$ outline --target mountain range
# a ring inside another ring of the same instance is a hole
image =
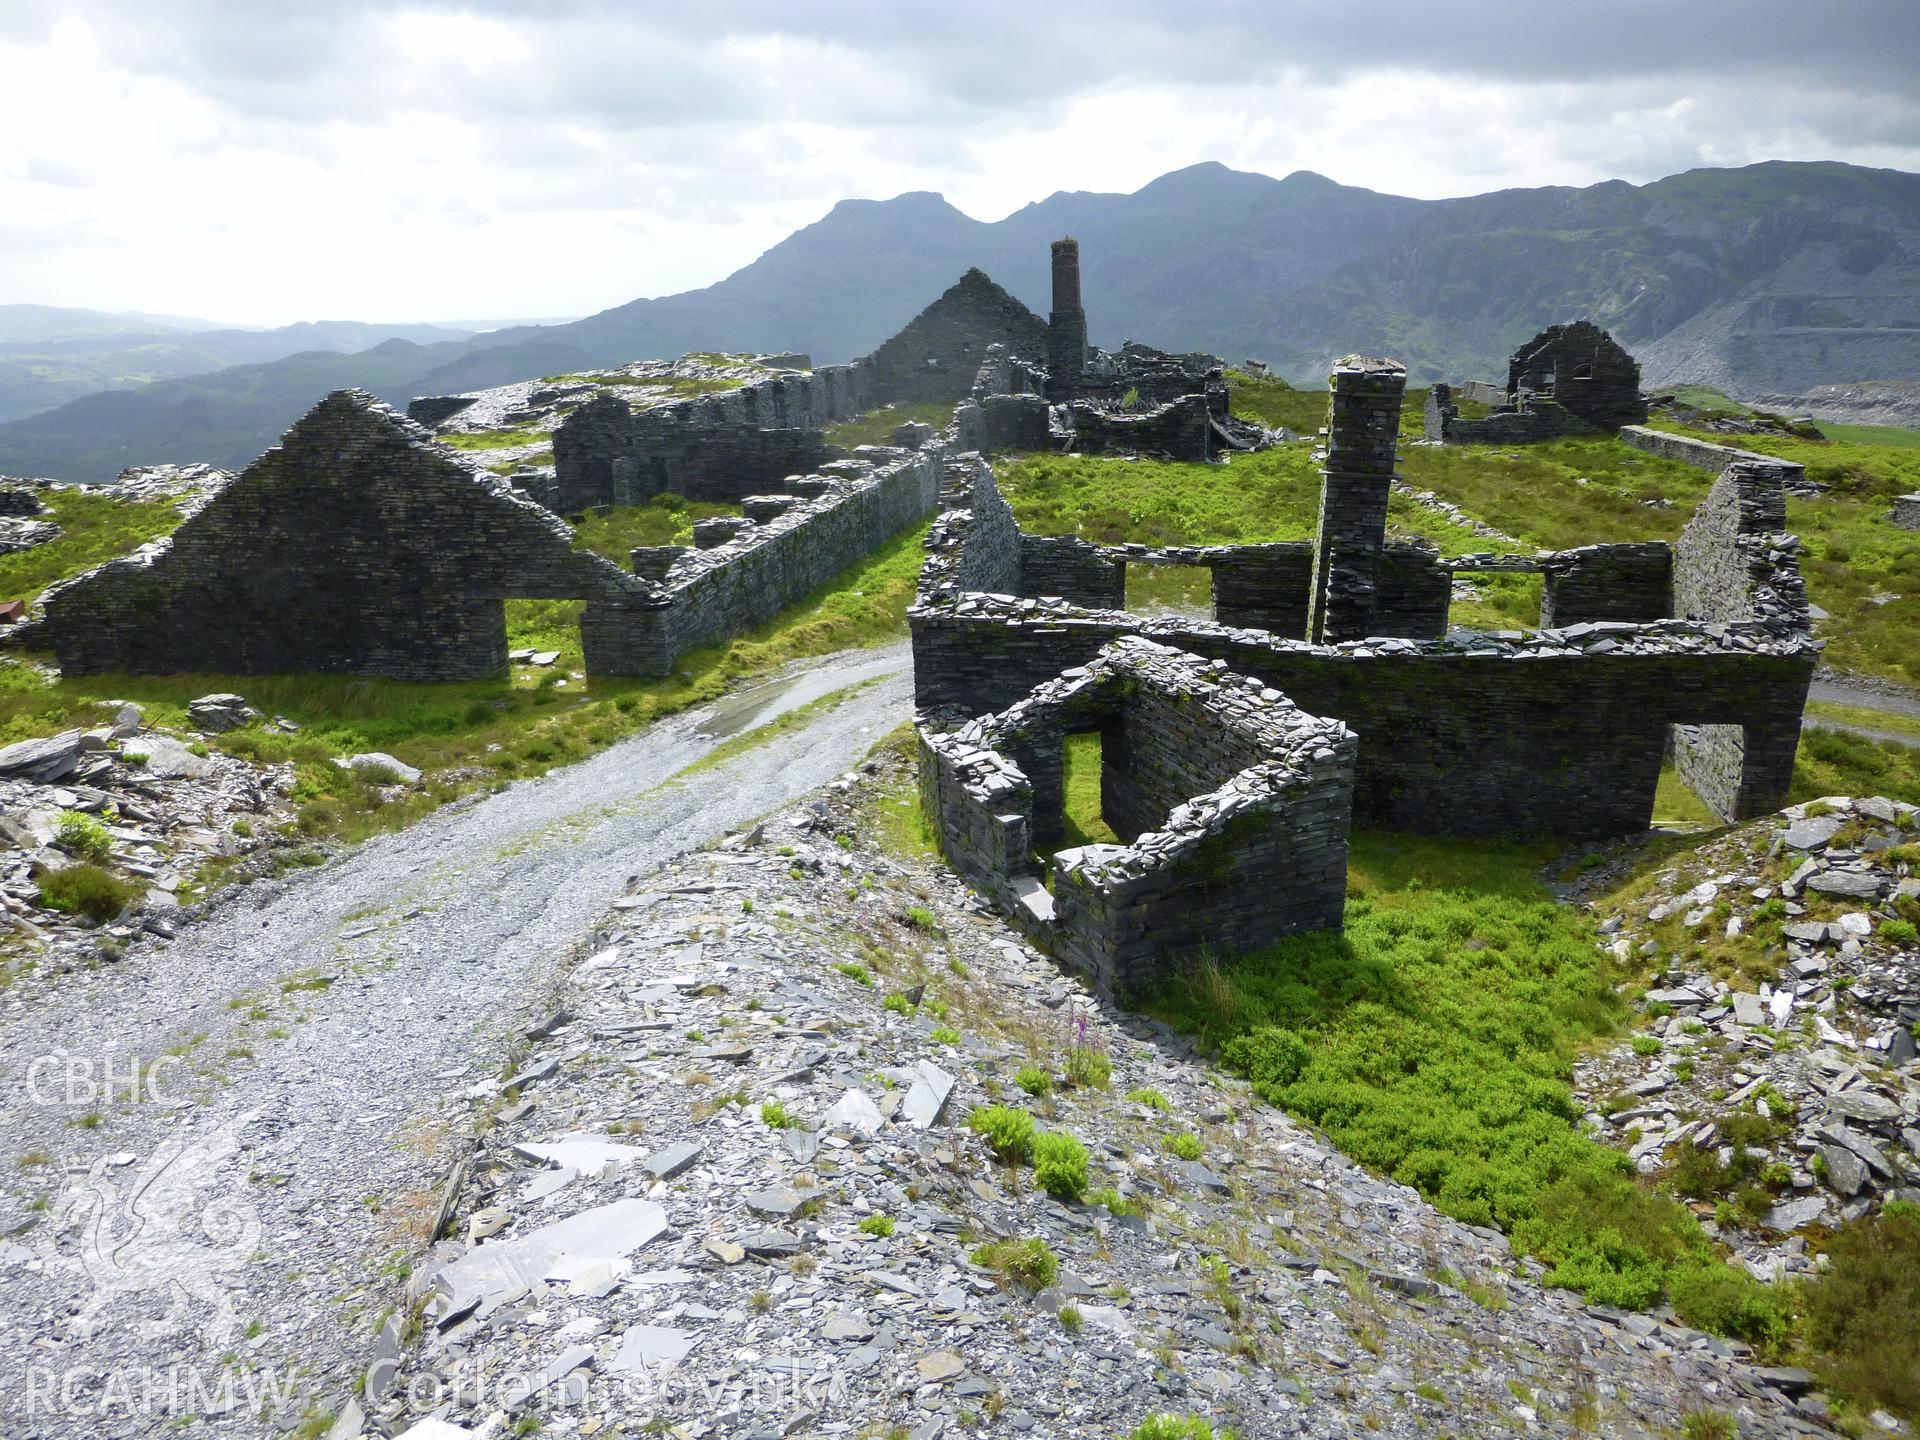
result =
[[[1920,175],[1833,163],[1768,162],[1736,169],[1697,169],[1650,183],[1516,189],[1457,199],[1416,200],[1343,185],[1303,170],[1279,179],[1207,163],[1167,174],[1129,195],[1063,191],[992,223],[971,219],[931,192],[843,202],[726,279],[700,290],[629,303],[565,325],[515,327],[430,343],[399,336],[351,354],[316,351],[86,397],[0,427],[0,472],[104,480],[128,464],[197,458],[234,466],[256,455],[329,389],[354,384],[393,401],[693,350],[803,350],[823,364],[863,354],[902,326],[970,266],[979,266],[1044,316],[1048,308],[1048,241],[1069,233],[1079,238],[1091,339],[1110,348],[1126,338],[1265,361],[1294,381],[1319,385],[1333,356],[1355,351],[1390,354],[1408,363],[1412,382],[1501,376],[1512,348],[1548,323],[1585,316],[1608,328],[1641,358],[1648,386],[1701,382],[1740,395],[1920,376]]]
[[[270,329],[237,328],[187,318],[28,305],[0,305],[0,422],[25,417],[102,390],[126,390],[161,380],[251,364],[267,363],[303,352],[356,353],[394,337],[421,344],[464,339],[471,331],[421,324],[374,324],[351,321],[304,322]]]

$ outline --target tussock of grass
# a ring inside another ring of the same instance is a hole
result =
[[[100,923],[111,922],[142,895],[142,890],[96,864],[83,862],[43,874],[39,881],[43,902],[50,910],[84,915]]]

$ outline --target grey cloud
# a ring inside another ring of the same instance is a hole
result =
[[[988,120],[1013,108],[1057,106],[1078,93],[1125,84],[1236,85],[1275,79],[1289,67],[1328,81],[1384,65],[1468,78],[1581,82],[1670,76],[1679,95],[1690,80],[1727,77],[1872,95],[1904,93],[1920,50],[1920,6],[1906,0],[1743,0],[1711,5],[1648,0],[1519,8],[1510,3],[1305,6],[1246,0],[1191,6],[1132,0],[1051,4],[992,0],[968,6],[886,3],[795,5],[789,0],[733,0],[725,6],[640,7],[603,0],[554,0],[534,19],[517,0],[427,0],[413,8],[427,13],[484,15],[514,24],[533,43],[536,59],[500,89],[447,84],[432,93],[378,42],[378,21],[395,7],[375,0],[305,0],[297,7],[182,0],[161,7],[118,0],[79,0],[67,7],[26,0],[0,20],[0,32],[42,33],[57,12],[78,13],[96,24],[115,64],[182,80],[249,114],[377,116],[395,105],[430,103],[464,113],[566,113],[617,126],[685,124],[700,114],[750,118],[788,107],[850,125]],[[778,96],[761,92],[752,68],[727,62],[715,41],[773,34],[839,47],[852,57],[828,76],[795,75]]]

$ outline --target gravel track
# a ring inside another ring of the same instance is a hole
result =
[[[292,1428],[311,1405],[332,1409],[358,1382],[434,1212],[436,1188],[463,1142],[452,1132],[469,1086],[498,1076],[515,1040],[540,1018],[557,976],[631,879],[836,777],[912,710],[906,644],[835,656],[655,727],[583,762],[371,841],[334,863],[247,891],[168,945],[144,944],[119,962],[7,1000],[0,1017],[0,1278],[0,1436],[148,1435],[179,1414],[230,1412],[212,1423],[221,1434],[274,1434]],[[845,698],[724,762],[680,776],[722,739],[853,685]]]

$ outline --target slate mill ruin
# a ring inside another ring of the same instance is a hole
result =
[[[1113,354],[1089,345],[1076,241],[1052,246],[1053,308],[1044,321],[975,268],[871,354],[841,366],[768,356],[768,375],[735,389],[638,409],[614,386],[585,385],[553,437],[553,468],[503,479],[434,438],[475,396],[424,397],[403,416],[358,391],[331,394],[170,537],[52,588],[13,643],[54,651],[67,673],[350,672],[427,682],[505,676],[504,601],[518,596],[578,598],[588,676],[665,676],[685,654],[765,622],[901,532],[934,517],[910,621],[923,801],[949,862],[1040,942],[1106,990],[1123,995],[1202,949],[1238,953],[1286,934],[1340,925],[1350,823],[1445,835],[1618,836],[1647,828],[1663,758],[1723,820],[1753,817],[1784,804],[1817,652],[1783,500],[1795,468],[1737,452],[1682,456],[1721,473],[1677,543],[1604,544],[1535,555],[1455,555],[1387,535],[1406,373],[1394,360],[1351,356],[1332,365],[1318,526],[1312,541],[1157,548],[1023,534],[987,457],[1025,451],[1133,454],[1205,462],[1275,443],[1276,434],[1232,414],[1222,361],[1129,343]],[[1579,320],[1550,327],[1515,353],[1506,387],[1434,385],[1423,417],[1430,440],[1510,443],[1599,429],[1651,450],[1681,442],[1645,429],[1638,365],[1607,334]],[[671,493],[741,510],[695,526],[694,545],[635,548],[627,569],[575,548],[567,516]],[[1454,576],[1517,569],[1542,576],[1540,628],[1489,634],[1448,626]],[[1087,730],[1102,735],[1102,813],[1124,843],[1060,850],[1064,738]],[[1211,574],[1212,618],[1128,612],[1128,566],[1204,566]],[[826,426],[895,403],[953,405],[946,428],[903,423],[884,446],[834,447]],[[1488,407],[1484,418],[1461,419],[1458,398]]]

